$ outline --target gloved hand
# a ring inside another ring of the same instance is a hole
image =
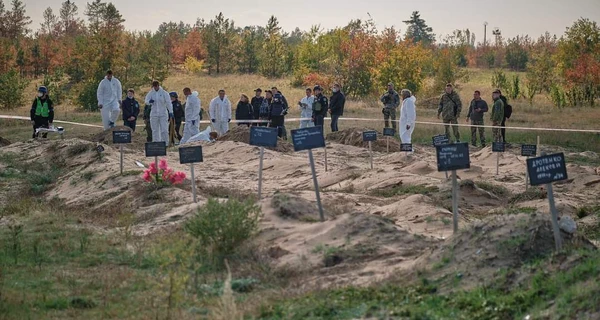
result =
[[[232,119],[228,119],[228,124],[231,120]]]
[[[154,102],[154,100],[152,99],[148,101],[150,102],[148,103],[153,104]]]
[[[33,120],[31,120],[31,124],[34,125],[35,125],[35,121]]]
[[[192,120],[191,122],[194,127],[195,125],[195,120]]]
[[[98,107],[98,109],[102,109],[103,105],[101,104],[99,104]]]
[[[382,108],[382,114],[385,114],[385,108]]]
[[[215,119],[211,119],[211,120],[214,124],[216,120]]]
[[[174,119],[174,114],[173,113],[169,113],[169,117],[170,119]]]

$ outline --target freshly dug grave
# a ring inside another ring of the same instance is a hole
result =
[[[229,131],[217,139],[217,141],[229,141],[240,142],[244,143],[249,144],[250,140],[250,128],[246,126],[233,126]],[[289,142],[278,137],[277,148],[266,148],[268,149],[284,153],[293,152],[293,145]]]
[[[364,142],[362,134],[365,131],[377,131],[373,129],[361,128],[349,128],[344,130],[327,134],[326,140],[331,142],[365,148],[368,148],[368,142]],[[372,142],[372,150],[378,152],[387,152],[387,137],[384,136],[378,131],[376,141]],[[400,147],[400,144],[398,140],[391,137],[389,139],[389,147],[391,152],[399,151]]]

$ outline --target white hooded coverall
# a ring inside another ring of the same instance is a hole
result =
[[[97,90],[97,95],[98,105],[100,109],[104,130],[114,127],[120,112],[120,104],[122,96],[122,87],[120,81],[114,75],[111,80],[108,80],[106,76],[100,83]]]
[[[201,101],[197,96],[197,92],[192,93],[194,94],[187,96],[185,111],[185,119],[184,134],[182,139],[180,143],[183,144],[187,142],[191,138],[199,133],[199,126],[201,105]]]
[[[145,103],[151,105],[150,121],[152,132],[152,142],[164,142],[168,147],[169,141],[169,114],[173,113],[172,103],[168,92],[161,87],[160,86],[158,92],[152,88],[145,98]],[[153,99],[153,103],[149,102]]]
[[[311,118],[313,113],[312,106],[314,102],[315,98],[314,96],[306,97],[306,96],[302,98],[300,102],[301,104],[300,109],[301,107],[301,112],[300,117],[303,118]],[[300,123],[300,128],[313,127],[314,125],[313,121],[311,120],[301,120]],[[305,104],[306,106],[303,105]]]
[[[406,144],[411,143],[411,137],[415,127],[416,115],[416,105],[415,107],[416,99],[413,95],[403,100],[401,108],[399,126],[400,131],[399,132],[401,141]],[[410,125],[410,129],[407,130],[407,125]]]
[[[213,123],[215,130],[218,134],[220,136],[226,133],[229,129],[229,123],[228,123],[232,116],[232,109],[231,104],[226,95],[222,101],[218,96],[210,101],[209,111],[210,119],[215,121]]]

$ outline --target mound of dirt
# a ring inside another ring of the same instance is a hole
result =
[[[451,282],[457,278],[463,279],[461,287],[472,287],[482,284],[491,279],[497,271],[504,268],[516,270],[525,263],[549,256],[555,251],[555,245],[550,217],[550,215],[535,214],[525,214],[498,216],[479,222],[453,236],[443,245],[433,251],[431,255],[427,256],[417,263],[421,268],[429,269],[434,277],[447,280]],[[563,248],[595,248],[593,244],[581,236],[561,232],[563,243]]]
[[[349,145],[357,147],[368,148],[368,142],[364,142],[362,134],[365,131],[371,131],[375,129],[355,128],[349,128],[344,130],[336,132],[333,132],[327,135],[326,140],[337,143],[342,144]],[[378,152],[387,152],[387,139],[382,134],[378,132],[376,141],[372,142],[372,150]],[[391,138],[389,140],[389,145],[390,151],[399,151],[400,147],[400,144],[398,140]]]
[[[319,211],[316,205],[305,199],[294,195],[281,193],[277,193],[272,197],[271,206],[275,209],[275,213],[281,217],[287,219],[291,219],[300,221],[311,222],[319,221],[320,219]],[[328,212],[324,211],[325,218],[331,216]]]
[[[124,126],[116,126],[116,127],[97,133],[87,138],[87,140],[98,143],[104,143],[102,144],[112,145],[112,131],[131,131],[131,128]],[[137,131],[132,133],[132,143],[124,146],[128,149],[143,150],[146,142],[146,133],[143,125],[139,125],[136,127]]]
[[[115,131],[132,131],[131,128],[124,126],[116,126],[116,127],[103,131],[94,135],[90,138],[90,141],[95,142],[101,143],[112,144],[112,132]]]
[[[0,147],[6,146],[11,144],[12,143],[8,140],[1,137],[0,138]]]
[[[240,142],[244,143],[249,144],[250,140],[250,128],[246,126],[235,126],[223,135],[216,140],[221,141],[229,141]],[[291,143],[278,137],[277,148],[266,148],[268,149],[284,153],[291,152],[293,151],[293,147]]]

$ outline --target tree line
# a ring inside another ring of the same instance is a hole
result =
[[[418,11],[402,22],[407,26],[404,35],[395,27],[378,30],[373,19],[351,21],[345,26],[324,30],[317,25],[304,32],[298,28],[290,32],[283,31],[276,16],[271,16],[264,26],[238,26],[221,12],[211,20],[198,19],[194,24],[179,22],[163,22],[156,31],[129,31],[124,28],[125,19],[113,3],[100,0],[85,3],[82,11],[74,1],[66,0],[57,11],[50,7],[43,12],[43,20],[36,30],[31,29],[31,21],[21,0],[13,0],[7,5],[0,1],[0,109],[22,105],[24,89],[30,79],[41,78],[59,104],[66,98],[88,110],[96,109],[95,89],[109,67],[119,76],[125,88],[146,85],[153,79],[164,80],[171,71],[214,74],[255,73],[272,78],[289,77],[294,86],[318,84],[329,86],[334,82],[341,82],[348,97],[366,97],[375,94],[391,81],[400,87],[427,94],[437,93],[445,83],[454,83],[466,77],[465,67],[508,69],[527,72],[524,79],[507,78],[501,71],[495,75],[494,84],[519,92],[516,96],[532,99],[536,94],[549,94],[557,107],[593,105],[600,92],[600,27],[589,19],[579,19],[559,38],[547,33],[534,40],[526,35],[504,40],[500,35],[492,41],[476,42],[475,34],[469,30],[457,30],[442,38],[437,38]]]

